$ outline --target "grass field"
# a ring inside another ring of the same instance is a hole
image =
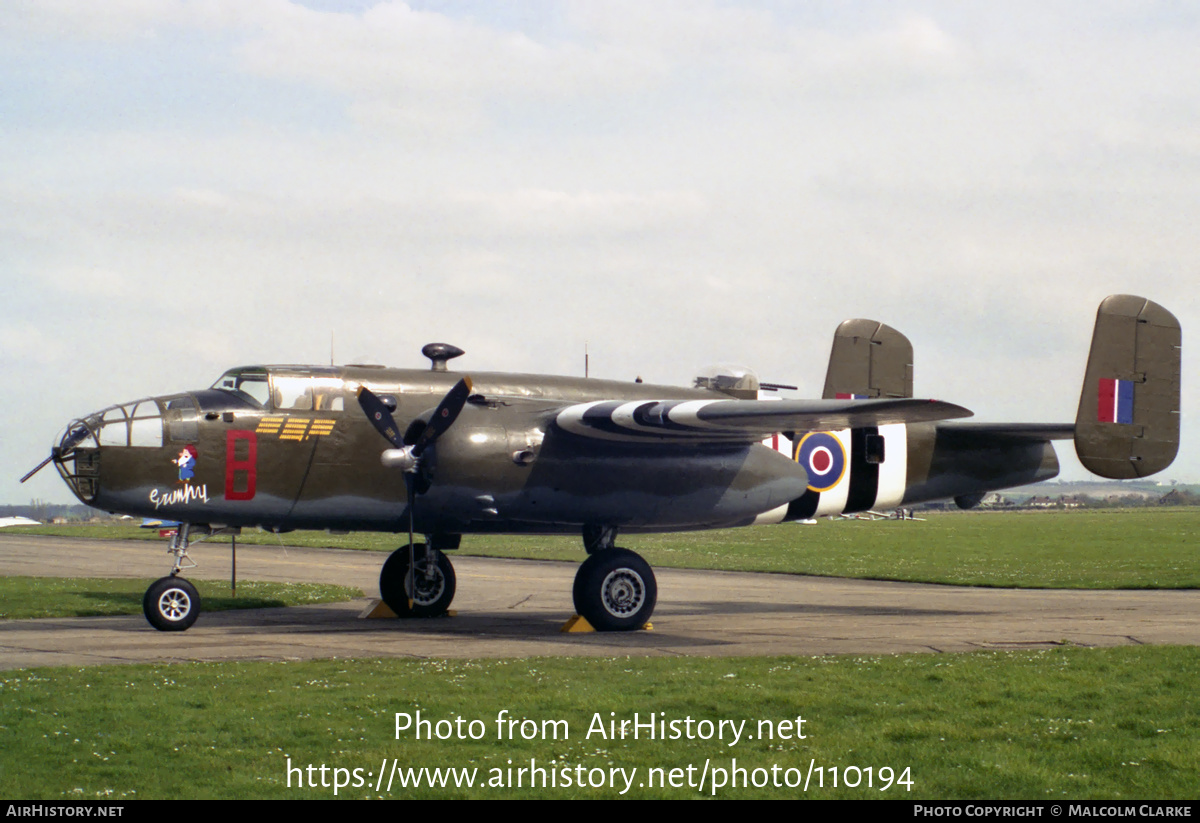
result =
[[[0,795],[33,799],[110,798],[331,798],[335,779],[343,782],[337,797],[617,797],[631,776],[627,797],[1010,799],[1193,799],[1200,795],[1200,707],[1193,696],[1200,665],[1198,648],[1126,647],[890,657],[554,659],[430,661],[381,660],[157,665],[9,671],[0,676]],[[657,565],[771,571],[983,585],[1079,587],[1195,587],[1200,581],[1194,551],[1200,531],[1200,509],[934,515],[924,523],[850,521],[621,539]],[[756,739],[611,739],[587,732],[594,721],[632,719],[634,713],[661,719],[740,723]],[[579,560],[577,539],[466,537],[461,553]],[[397,736],[395,714],[419,712],[429,721],[479,720],[480,740],[417,740],[409,730]],[[245,534],[238,542],[391,549],[396,535]],[[376,778],[395,769],[474,769],[475,788],[449,785],[376,789]],[[496,717],[502,711],[531,728],[562,730],[541,721],[565,721],[570,737],[498,740]],[[528,788],[531,763],[556,777],[603,779],[606,787]],[[799,716],[805,738],[759,739],[760,720],[778,731]],[[65,526],[67,535],[149,536],[130,527],[101,532]],[[144,582],[129,582],[139,602]],[[752,785],[727,785],[734,773]],[[808,791],[787,784],[809,779]]]
[[[1193,799],[1200,794],[1200,719],[1192,688],[1200,675],[1200,649],[1127,647],[949,655],[817,658],[413,661],[391,660],[160,665],[14,671],[0,675],[0,795],[30,799],[111,798],[333,798],[334,769],[343,769],[338,797],[617,797],[627,780],[609,769],[635,770],[626,797],[708,797],[717,797],[1108,799]],[[476,784],[502,778],[504,787],[400,788],[376,791],[377,774],[398,767],[475,769]],[[632,719],[634,713],[680,722],[678,740],[610,739],[595,732],[594,721]],[[508,786],[531,761],[551,772],[616,780],[618,788],[536,788]],[[396,734],[396,712],[435,722],[462,718],[464,738],[476,719],[480,740],[417,740],[410,729]],[[742,739],[686,739],[688,716],[694,737],[706,729],[698,721],[745,723]],[[326,765],[327,787],[300,787],[297,771],[288,787],[288,759],[295,768]],[[519,723],[499,739],[496,718],[503,709],[540,737],[556,730],[559,739],[521,739]],[[748,782],[768,785],[729,787],[735,757]],[[807,791],[770,782],[800,782],[816,766]],[[639,785],[660,777],[665,786]]]
[[[1051,512],[972,512],[931,514],[926,521],[822,521],[812,526],[793,524],[705,532],[622,536],[618,543],[640,552],[653,566],[795,573],[831,576],[1006,587],[1079,588],[1200,588],[1200,564],[1196,560],[1196,547],[1200,541],[1200,508],[1170,508]],[[580,561],[584,555],[579,538],[467,535],[458,554]],[[391,551],[403,538],[390,534],[364,533],[340,536],[317,532],[295,532],[279,535],[248,530],[238,538],[240,543],[315,546]],[[6,533],[42,533],[127,539],[158,539],[156,533],[131,526],[60,526],[5,529]]]

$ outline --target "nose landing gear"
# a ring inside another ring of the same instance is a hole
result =
[[[155,581],[147,590],[143,599],[143,609],[148,622],[156,629],[163,631],[184,631],[194,624],[199,615],[201,606],[200,596],[193,584],[182,578],[168,576]]]
[[[201,606],[201,599],[195,586],[187,580],[178,576],[180,572],[198,566],[188,555],[189,544],[219,534],[229,534],[234,536],[234,561],[236,570],[236,536],[241,530],[237,528],[214,528],[201,524],[181,523],[169,542],[168,552],[175,557],[170,574],[153,582],[146,591],[143,598],[143,612],[149,624],[159,631],[184,631],[191,627],[199,617]],[[198,529],[202,535],[195,541],[190,540],[191,533]]]

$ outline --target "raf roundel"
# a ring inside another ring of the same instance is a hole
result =
[[[844,447],[837,437],[827,432],[815,432],[807,434],[801,439],[796,448],[795,459],[807,471],[809,478],[808,488],[815,492],[825,492],[836,486],[844,475],[847,461]]]

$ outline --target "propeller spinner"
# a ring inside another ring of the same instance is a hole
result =
[[[360,387],[357,395],[360,404],[368,418],[380,433],[395,448],[384,450],[380,460],[385,466],[403,469],[405,473],[409,527],[409,568],[415,571],[407,577],[409,609],[413,609],[414,587],[416,582],[413,532],[414,528],[416,493],[416,475],[420,457],[456,420],[472,391],[472,384],[469,377],[464,377],[442,399],[425,428],[411,445],[405,444],[391,412],[375,394],[365,387]]]
[[[453,424],[460,413],[472,391],[472,384],[469,377],[464,377],[443,398],[435,410],[428,424],[412,444],[405,444],[391,412],[378,396],[365,387],[359,387],[358,400],[368,418],[380,433],[395,448],[384,451],[381,460],[385,466],[399,468],[410,473],[416,471],[418,461],[424,451]]]

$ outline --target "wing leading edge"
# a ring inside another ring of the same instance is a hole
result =
[[[890,424],[941,421],[972,416],[972,412],[960,406],[940,401],[903,398],[870,400],[794,400],[772,401],[738,400],[668,400],[600,401],[569,406],[558,412],[554,420],[562,430],[584,437],[631,442],[754,443],[778,432],[837,430]]]

